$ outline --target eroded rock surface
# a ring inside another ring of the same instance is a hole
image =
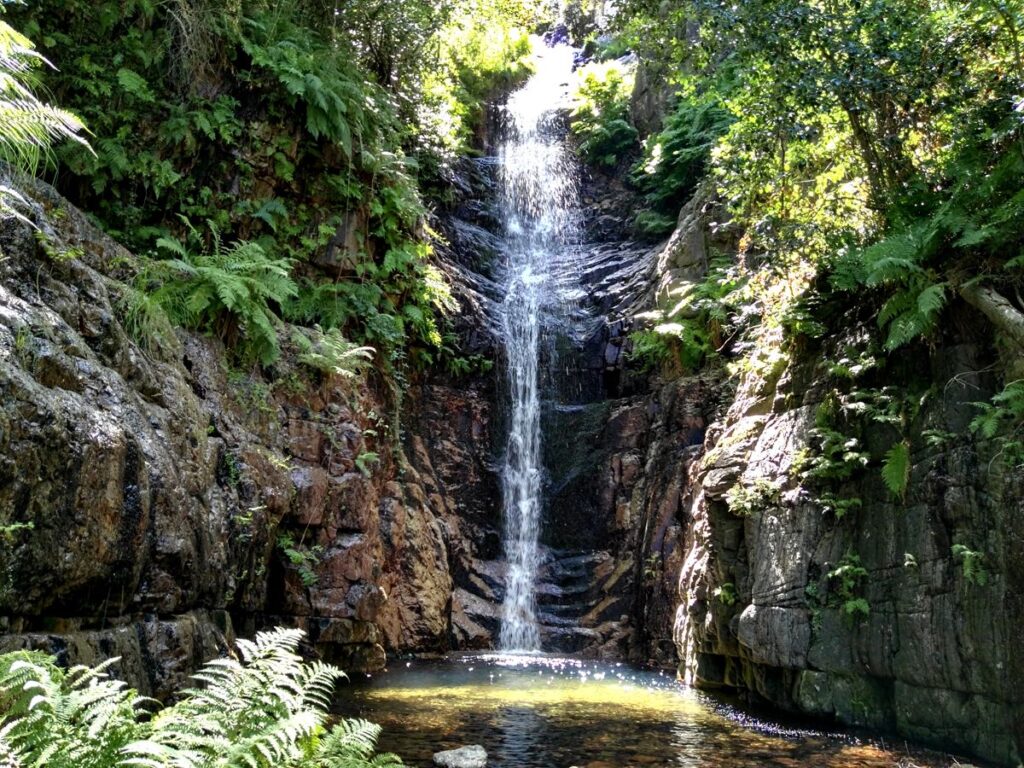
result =
[[[183,333],[147,347],[129,334],[124,303],[134,257],[92,227],[80,213],[42,184],[32,191],[32,218],[39,230],[12,218],[0,224],[0,521],[6,529],[0,547],[0,648],[41,647],[69,662],[94,662],[114,654],[123,657],[117,673],[147,693],[163,696],[179,686],[200,662],[225,650],[235,628],[244,634],[275,623],[304,627],[314,650],[352,670],[381,668],[387,651],[444,651],[454,643],[489,645],[487,631],[473,639],[470,624],[452,625],[473,612],[469,600],[453,606],[455,580],[471,585],[476,558],[497,559],[496,540],[480,510],[493,509],[494,482],[485,465],[490,445],[487,398],[474,388],[424,387],[414,403],[422,430],[399,443],[391,431],[393,402],[384,386],[323,377],[283,356],[273,383],[229,367],[221,340]]]
[[[960,321],[940,347],[919,358],[890,361],[882,379],[857,381],[860,391],[890,385],[884,397],[912,397],[916,406],[902,433],[880,419],[852,417],[840,427],[829,424],[837,393],[847,386],[830,375],[830,364],[860,347],[855,316],[847,333],[787,353],[745,374],[723,417],[713,421],[682,482],[681,568],[674,632],[685,676],[700,686],[733,690],[779,707],[884,730],[1013,766],[1020,761],[1024,744],[1024,669],[1019,638],[1024,621],[1024,536],[1024,479],[997,457],[998,446],[970,435],[971,403],[991,396],[995,383],[983,373],[993,365],[991,330]],[[844,432],[847,449],[861,453],[831,481],[817,481],[808,472],[809,460],[821,455],[821,425]],[[912,447],[906,492],[898,496],[886,488],[879,471],[887,450],[904,438]],[[684,210],[673,242],[691,254],[699,250],[701,221]],[[684,268],[667,274],[660,292],[679,292],[693,276]],[[957,546],[977,554],[985,564],[983,577],[968,570]]]

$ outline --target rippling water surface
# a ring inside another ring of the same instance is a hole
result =
[[[433,752],[470,744],[483,744],[490,757],[489,765],[501,768],[624,768],[631,766],[706,766],[735,768],[817,766],[828,768],[915,766],[926,768],[955,765],[955,761],[933,753],[909,752],[901,741],[896,746],[843,735],[780,726],[746,717],[725,703],[681,685],[668,675],[634,670],[627,666],[541,656],[458,656],[441,661],[396,662],[389,671],[365,680],[355,679],[342,698],[341,714],[370,718],[385,727],[379,747],[402,755],[410,766],[430,766]]]

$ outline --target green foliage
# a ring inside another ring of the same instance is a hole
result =
[[[630,333],[630,358],[644,371],[670,370],[676,372],[694,372],[715,355],[736,307],[735,302],[744,280],[726,259],[716,256],[712,261],[707,276],[698,283],[683,283],[672,289],[666,298],[665,309],[639,314],[636,319],[652,325]]]
[[[817,495],[816,500],[821,507],[823,512],[833,514],[837,520],[842,518],[847,514],[854,512],[862,507],[863,503],[862,499],[855,497],[846,497],[826,491]]]
[[[840,481],[849,479],[855,473],[869,464],[870,456],[864,451],[860,441],[857,437],[845,434],[820,421],[818,426],[811,430],[810,436],[815,445],[815,452],[806,465],[806,478],[822,481]]]
[[[1009,383],[993,397],[991,403],[977,402],[972,405],[980,411],[970,424],[971,431],[983,439],[996,441],[1000,455],[1008,466],[1018,466],[1024,462],[1024,380],[1017,380]]]
[[[160,238],[156,245],[174,258],[150,262],[143,273],[141,293],[150,294],[153,302],[162,309],[172,323],[216,333],[230,343],[239,337],[244,341],[243,356],[268,365],[280,355],[280,347],[277,329],[279,319],[275,309],[296,295],[297,287],[291,276],[291,261],[272,257],[256,242],[236,242],[225,246],[214,224],[210,221],[210,248],[208,252],[195,253],[177,240]],[[134,311],[136,317],[146,316],[145,324],[153,324],[148,303],[138,302]],[[197,230],[190,230],[192,242],[200,241]]]
[[[823,400],[816,413],[816,425],[810,432],[809,448],[792,472],[815,489],[816,499],[825,511],[834,512],[838,518],[862,506],[861,499],[841,495],[839,488],[873,463],[873,459],[860,437],[880,425],[888,430],[898,430],[903,435],[909,434],[915,418],[932,393],[918,394],[893,387],[872,388],[863,386],[857,379],[880,367],[881,361],[871,349],[847,347],[838,361],[825,360],[825,369],[838,380],[837,385]],[[892,495],[903,499],[910,482],[912,441],[904,436],[893,444],[882,457],[881,478]]]
[[[632,88],[633,73],[615,61],[601,64],[590,64],[578,71],[576,89],[576,104],[572,113],[572,131],[577,141],[578,152],[586,163],[595,166],[612,167],[635,151],[638,141],[638,133],[629,120],[629,99]]]
[[[350,378],[361,372],[372,359],[374,350],[370,347],[360,346],[346,340],[336,327],[325,332],[319,326],[315,326],[310,333],[296,331],[291,338],[298,350],[297,361],[322,373]]]
[[[711,350],[707,334],[693,323],[661,323],[648,330],[641,330],[631,333],[629,337],[631,344],[630,358],[644,371],[655,371],[667,366],[692,372],[697,369]]]
[[[5,22],[0,21],[0,161],[24,171],[34,172],[55,142],[70,141],[91,151],[82,134],[86,131],[83,123],[72,113],[41,101],[32,90],[35,70],[42,66],[53,66],[36,51],[32,42]],[[21,215],[16,211],[25,201],[17,191],[5,185],[0,185],[0,214]]]
[[[732,225],[742,232],[737,260],[749,271],[740,330],[753,358],[781,339],[823,335],[851,305],[875,309],[887,351],[936,338],[944,329],[945,309],[960,296],[979,309],[1019,347],[1023,317],[1019,299],[1024,248],[1024,138],[1019,104],[1023,85],[1020,32],[1024,27],[1024,5],[1019,1],[921,4],[911,0],[841,0],[824,4],[787,0],[692,0],[668,4],[650,0],[623,0],[616,21],[619,34],[655,70],[681,89],[683,116],[693,114],[694,105],[715,104],[723,110],[722,136],[709,135],[705,165]],[[699,126],[672,114],[665,130],[679,129],[684,148],[706,143]],[[663,211],[652,209],[638,218],[648,228],[667,230],[673,222],[675,201]],[[975,296],[980,287],[991,294],[998,312]],[[683,177],[666,185],[657,180],[655,191],[670,191]]]
[[[712,593],[722,604],[728,607],[734,606],[738,598],[737,591],[734,583],[730,582],[726,582],[715,588]]]
[[[434,39],[450,17],[427,3],[383,3],[375,10],[345,6],[339,17],[315,0],[217,5],[191,0],[174,3],[136,3],[42,0],[10,11],[61,66],[47,76],[47,86],[88,120],[98,135],[95,156],[77,147],[59,147],[61,192],[97,216],[105,227],[132,249],[144,253],[160,242],[191,239],[189,221],[208,221],[226,240],[245,244],[246,258],[261,247],[270,262],[287,267],[298,288],[268,308],[300,322],[340,329],[346,337],[377,345],[386,372],[406,360],[421,361],[439,344],[436,315],[447,307],[447,285],[433,266],[416,165],[403,148],[411,144],[423,156],[405,116],[431,62],[417,46]],[[193,265],[183,258],[184,267],[169,275],[166,269],[125,298],[125,309],[140,336],[169,337],[147,290],[168,281],[196,283]],[[246,336],[258,360],[272,360],[278,344],[269,332],[270,315],[261,311],[244,318]],[[396,79],[375,67],[384,64],[373,41],[418,67]],[[497,52],[491,66],[523,52],[521,45]],[[307,264],[314,260],[335,265],[328,279]],[[210,276],[209,285],[224,285],[223,276]],[[190,242],[189,252],[205,250]]]
[[[355,460],[355,465],[366,478],[371,477],[371,467],[380,463],[380,457],[378,453],[370,451],[359,453]]]
[[[995,152],[968,144],[944,169],[941,195],[909,188],[901,206],[892,210],[899,217],[879,243],[844,253],[833,266],[832,285],[840,290],[881,289],[886,298],[878,317],[880,325],[888,328],[887,349],[893,349],[936,332],[941,314],[951,294],[964,279],[963,272],[976,275],[969,282],[981,280],[1010,288],[1016,282],[1016,266],[1024,252],[1024,192],[1019,188],[1024,169],[1019,126],[1010,126],[1003,130]]]
[[[852,291],[864,286],[872,288],[882,286],[890,292],[878,315],[878,324],[888,330],[885,347],[892,350],[932,333],[937,329],[939,315],[947,301],[948,285],[937,281],[935,273],[923,268],[920,263],[924,258],[922,241],[927,235],[919,230],[887,238],[856,253],[844,255],[836,265],[831,284],[838,289]]]
[[[403,764],[393,755],[372,755],[379,727],[361,720],[343,721],[328,729],[328,713],[335,683],[345,675],[337,668],[318,662],[306,665],[296,653],[303,632],[280,629],[258,634],[255,641],[238,640],[241,661],[220,659],[207,663],[195,677],[198,687],[187,690],[177,703],[147,716],[158,704],[142,698],[124,684],[107,676],[116,658],[94,668],[77,666],[65,671],[57,667],[53,659],[37,653],[17,652],[0,656],[0,757],[23,768],[109,768],[135,766],[146,768],[392,768]]]
[[[853,621],[866,619],[870,612],[870,604],[860,593],[868,573],[866,569],[862,567],[859,556],[848,551],[837,566],[828,572],[826,577],[829,583],[830,589],[828,604],[834,607],[838,607],[846,618]]]
[[[6,523],[0,524],[0,544],[12,544],[20,534],[26,531],[34,530],[34,522],[23,523],[17,522],[15,523]]]
[[[955,562],[960,563],[964,579],[969,583],[976,586],[986,586],[990,577],[984,566],[984,554],[973,550],[962,544],[956,543],[951,548],[951,553]]]
[[[764,511],[779,501],[779,488],[770,481],[764,478],[757,478],[753,483],[748,485],[738,482],[728,490],[725,496],[730,512],[739,516],[747,516]]]
[[[682,96],[666,119],[662,131],[645,140],[643,157],[633,171],[634,183],[643,196],[645,209],[636,215],[636,223],[640,229],[651,234],[664,234],[674,229],[679,208],[691,197],[704,177],[713,148],[732,122],[732,116],[721,105],[714,94],[708,97]]]
[[[887,488],[894,496],[903,497],[906,491],[910,478],[911,462],[909,442],[903,441],[894,445],[886,454],[882,469],[882,478]]]
[[[476,152],[475,135],[485,116],[486,104],[499,93],[521,82],[531,71],[530,59],[532,48],[529,36],[519,25],[524,20],[519,13],[509,13],[490,0],[473,0],[462,13],[456,14],[439,33],[437,59],[423,76],[423,98],[416,115],[421,129],[417,138],[418,158],[426,172],[445,180],[449,177],[456,157]]]
[[[123,748],[135,737],[138,719],[146,702],[121,682],[109,679],[106,671],[116,660],[109,661],[95,668],[76,666],[66,671],[59,669],[51,659],[39,653],[21,652],[0,656],[0,712],[4,713],[3,738],[25,767],[46,766],[53,768],[100,768],[119,764]]]
[[[620,59],[630,53],[631,47],[630,41],[623,36],[611,35],[605,33],[601,34],[595,33],[589,34],[582,47],[582,55],[598,62],[605,62]]]
[[[336,56],[324,55],[325,47],[311,45],[310,30],[296,23],[283,22],[279,15],[267,13],[244,19],[240,47],[251,59],[256,70],[251,77],[261,70],[273,77],[285,90],[284,104],[291,109],[304,109],[306,131],[316,141],[323,139],[340,148],[346,160],[351,160],[355,146],[363,144],[362,137],[371,131],[371,115],[365,104],[367,98],[374,98],[374,93],[350,73],[346,73]]]
[[[305,546],[302,541],[297,543],[291,534],[283,533],[277,537],[277,547],[285,557],[291,565],[295,567],[304,586],[312,587],[319,581],[316,572],[316,568],[324,554],[324,547],[320,545]]]

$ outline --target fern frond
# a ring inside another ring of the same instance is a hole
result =
[[[299,349],[298,362],[325,373],[338,375],[344,377],[352,377],[360,373],[371,360],[375,351],[372,347],[357,345],[346,340],[336,327],[325,332],[317,324],[310,335],[302,332],[296,332],[293,337],[293,341]]]
[[[917,308],[919,313],[926,318],[931,318],[938,314],[944,307],[947,301],[946,284],[940,283],[927,286],[919,294],[917,298]]]
[[[381,730],[380,726],[361,719],[347,719],[336,724],[327,734],[322,737],[312,763],[315,768],[369,768],[373,766],[403,766],[402,761],[395,755],[385,754],[374,757],[373,752]]]
[[[141,698],[123,683],[108,677],[114,659],[96,667],[76,667],[64,673],[48,656],[24,652],[0,656],[0,705],[4,714],[0,727],[0,768],[112,768],[119,765],[147,768],[296,768],[300,765],[327,768],[361,768],[402,765],[393,755],[372,755],[378,727],[364,721],[347,721],[326,734],[324,727],[335,683],[344,673],[327,663],[304,664],[297,652],[304,633],[294,629],[276,629],[238,643],[241,660],[219,659],[207,663],[195,678],[195,687],[185,692],[182,699],[146,720],[139,716]]]
[[[886,454],[882,470],[882,478],[889,491],[895,496],[902,497],[906,491],[909,483],[911,466],[910,447],[909,442],[903,441],[893,446]]]
[[[34,172],[52,144],[67,139],[88,148],[88,144],[82,135],[85,131],[84,124],[72,113],[42,102],[30,91],[28,78],[32,70],[41,65],[49,66],[49,62],[35,51],[32,42],[4,22],[0,20],[0,159],[27,172]],[[9,212],[13,206],[10,198],[0,190],[0,212]]]

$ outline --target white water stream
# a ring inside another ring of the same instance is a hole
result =
[[[537,651],[541,646],[535,594],[538,569],[541,563],[540,535],[543,482],[541,412],[542,363],[552,357],[545,347],[551,327],[565,316],[563,309],[578,285],[573,255],[578,239],[578,187],[574,164],[558,125],[558,109],[567,106],[573,51],[564,45],[539,50],[536,74],[508,100],[499,153],[499,207],[504,224],[504,295],[499,320],[506,361],[510,427],[502,476],[504,505],[504,546],[507,563],[506,586],[499,643],[505,651]]]

